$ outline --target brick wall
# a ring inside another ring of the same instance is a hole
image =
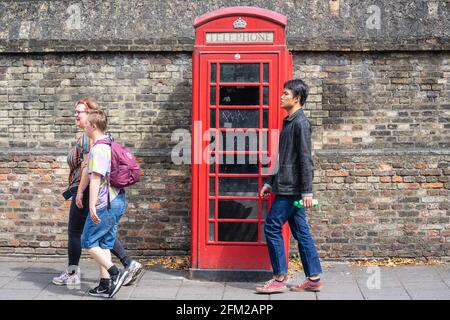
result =
[[[448,53],[411,53],[334,53],[321,54],[307,53],[295,55],[294,76],[305,79],[311,86],[311,93],[307,104],[308,114],[314,126],[314,144],[316,164],[315,190],[322,205],[319,211],[311,211],[311,224],[323,257],[336,258],[353,257],[420,256],[449,256],[449,186],[449,155],[450,120],[449,89],[450,62]]]
[[[33,153],[19,152],[15,154],[0,156],[0,254],[55,255],[66,255],[67,223],[70,201],[61,201],[61,191],[66,187],[67,167],[65,156],[61,155],[55,156]],[[135,256],[187,254],[190,249],[188,239],[190,230],[188,210],[186,206],[190,199],[189,186],[189,168],[181,167],[174,168],[168,155],[155,153],[138,157],[145,175],[143,181],[128,190],[127,213],[121,221],[119,236],[125,240],[127,249]]]
[[[0,254],[65,254],[68,204],[60,201],[67,177],[65,155],[77,132],[73,124],[73,104],[79,97],[95,96],[108,111],[111,131],[118,140],[133,148],[141,161],[144,172],[143,181],[129,191],[129,208],[120,228],[120,236],[133,255],[184,254],[190,250],[190,166],[176,166],[170,161],[171,133],[178,128],[190,129],[191,95],[191,57],[189,53],[118,53],[0,54]],[[449,54],[445,52],[386,52],[372,53],[316,52],[294,52],[294,76],[304,78],[312,89],[305,109],[314,126],[314,143],[316,167],[314,188],[321,205],[320,209],[312,211],[310,218],[313,232],[323,258],[337,258],[383,256],[449,256],[449,132]]]
[[[322,204],[320,211],[312,211],[310,218],[312,229],[321,250],[321,255],[332,258],[357,257],[384,257],[389,256],[412,257],[433,256],[437,257],[449,256],[450,242],[449,190],[450,156],[400,152],[384,152],[379,153],[341,154],[324,153],[317,157],[317,175],[315,185],[318,197]]]
[[[449,149],[450,125],[449,119],[450,113],[450,62],[448,53],[425,53],[400,53],[296,54],[295,59],[294,76],[306,79],[312,88],[307,106],[312,121],[317,127],[315,131],[315,149],[383,149],[390,148],[399,149],[432,148],[440,150]]]
[[[73,141],[76,130],[73,117],[73,105],[77,99],[87,96],[94,96],[107,108],[111,123],[109,127],[118,139],[135,148],[163,148],[169,145],[171,132],[178,128],[190,128],[191,84],[191,63],[189,54],[175,54],[161,55],[149,53],[147,54],[93,54],[57,55],[53,54],[37,55],[0,55],[0,147],[13,148],[67,148]]]
[[[117,140],[131,147],[139,158],[144,174],[143,181],[129,190],[127,215],[122,221],[119,234],[133,255],[187,254],[190,249],[189,235],[190,231],[189,205],[190,201],[190,166],[174,166],[170,159],[171,135],[176,128],[190,129],[191,95],[191,63],[189,54],[169,54],[165,56],[151,54],[123,54],[29,55],[0,55],[0,196],[0,254],[66,254],[68,202],[62,202],[61,193],[66,186],[68,170],[65,156],[77,133],[73,118],[74,102],[83,96],[95,96],[107,111],[110,118],[109,128]]]
[[[170,134],[177,128],[190,128],[191,63],[189,54],[131,54],[0,55],[0,147],[11,148],[67,148],[77,130],[73,124],[73,104],[76,99],[89,95],[95,96],[107,107],[111,122],[110,130],[120,139],[135,148],[165,148],[170,145]],[[448,53],[425,53],[415,54],[393,53],[375,53],[321,54],[306,53],[295,55],[294,76],[305,79],[311,88],[306,110],[315,128],[315,149],[396,148],[434,148],[445,150],[449,145],[449,88],[450,62]]]

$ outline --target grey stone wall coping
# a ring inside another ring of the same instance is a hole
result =
[[[53,1],[49,0],[30,1],[24,0],[0,0],[0,52],[68,52],[91,51],[155,51],[160,52],[177,51],[192,51],[194,42],[194,21],[197,17],[221,8],[239,6],[249,6],[267,9],[286,16],[288,20],[286,31],[288,47],[293,51],[395,51],[450,50],[449,19],[450,2],[443,0],[349,0],[341,1],[337,12],[333,12],[330,1],[301,1],[287,0],[281,1],[259,0],[72,0]]]

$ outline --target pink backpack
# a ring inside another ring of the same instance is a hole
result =
[[[124,188],[130,186],[134,184],[140,180],[140,169],[139,165],[134,156],[126,147],[113,141],[104,139],[106,140],[98,140],[94,145],[101,144],[106,144],[111,146],[111,171],[109,175],[109,182],[113,187],[120,188]]]

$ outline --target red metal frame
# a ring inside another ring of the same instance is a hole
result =
[[[219,196],[218,178],[258,178],[258,192],[263,183],[262,164],[258,161],[258,174],[229,174],[219,173],[219,164],[215,163],[214,173],[210,173],[210,166],[206,163],[197,163],[203,156],[203,152],[210,142],[202,140],[203,134],[210,126],[210,110],[216,110],[215,124],[219,127],[219,110],[243,109],[248,110],[259,110],[259,127],[248,129],[257,132],[267,132],[271,129],[281,129],[282,119],[286,114],[280,107],[279,102],[283,83],[292,77],[292,58],[286,47],[285,36],[286,17],[268,10],[250,7],[234,7],[223,9],[200,16],[195,20],[196,38],[193,56],[193,102],[192,121],[193,126],[192,149],[192,177],[191,220],[192,228],[191,249],[192,267],[204,269],[271,269],[266,245],[262,240],[262,225],[264,221],[262,214],[262,200],[257,196]],[[213,242],[209,240],[209,224],[220,222],[258,223],[258,242],[232,242],[218,241],[218,228],[215,226]],[[256,83],[220,83],[220,63],[260,63],[260,81]],[[220,86],[238,86],[259,86],[259,105],[251,106],[219,106]],[[274,32],[273,44],[261,43],[244,44],[234,43],[206,43],[206,32]],[[256,219],[218,219],[218,200],[219,200],[258,200],[258,214]],[[277,150],[262,151],[261,138],[257,151],[207,151],[209,155],[226,154],[276,154]],[[240,17],[248,23],[245,30],[233,28],[233,22]],[[210,106],[210,86],[216,86],[216,102],[214,106]],[[269,106],[264,106],[262,100],[264,86],[269,88]],[[262,63],[269,63],[269,82],[264,82]],[[216,80],[210,83],[210,65],[216,63]],[[287,226],[283,229],[286,251],[289,247],[289,230]],[[210,218],[208,208],[210,199],[215,202],[214,218]],[[263,129],[263,110],[268,110],[268,128]],[[214,195],[210,195],[209,182],[210,178],[215,178]],[[238,129],[220,128],[219,132],[246,130],[246,128]],[[267,202],[266,210],[270,209],[273,198],[273,194]],[[203,124],[201,128],[194,125],[199,121]],[[234,59],[238,52],[240,60]],[[194,148],[200,144],[202,148]]]

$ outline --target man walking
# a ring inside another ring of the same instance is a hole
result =
[[[260,197],[266,197],[273,191],[276,196],[266,220],[264,229],[274,276],[262,286],[255,288],[258,293],[271,293],[287,291],[287,271],[286,255],[282,233],[282,226],[288,221],[293,235],[298,242],[299,251],[306,278],[304,283],[291,287],[291,291],[320,291],[322,287],[320,276],[322,271],[318,254],[306,220],[306,208],[312,208],[313,193],[312,186],[314,171],[314,165],[311,152],[311,126],[302,109],[306,101],[309,90],[306,84],[301,79],[286,81],[281,99],[281,106],[287,111],[288,115],[284,120],[279,143],[279,168],[277,173],[271,176],[260,192]],[[298,208],[294,206],[294,200],[303,199],[304,208]]]

